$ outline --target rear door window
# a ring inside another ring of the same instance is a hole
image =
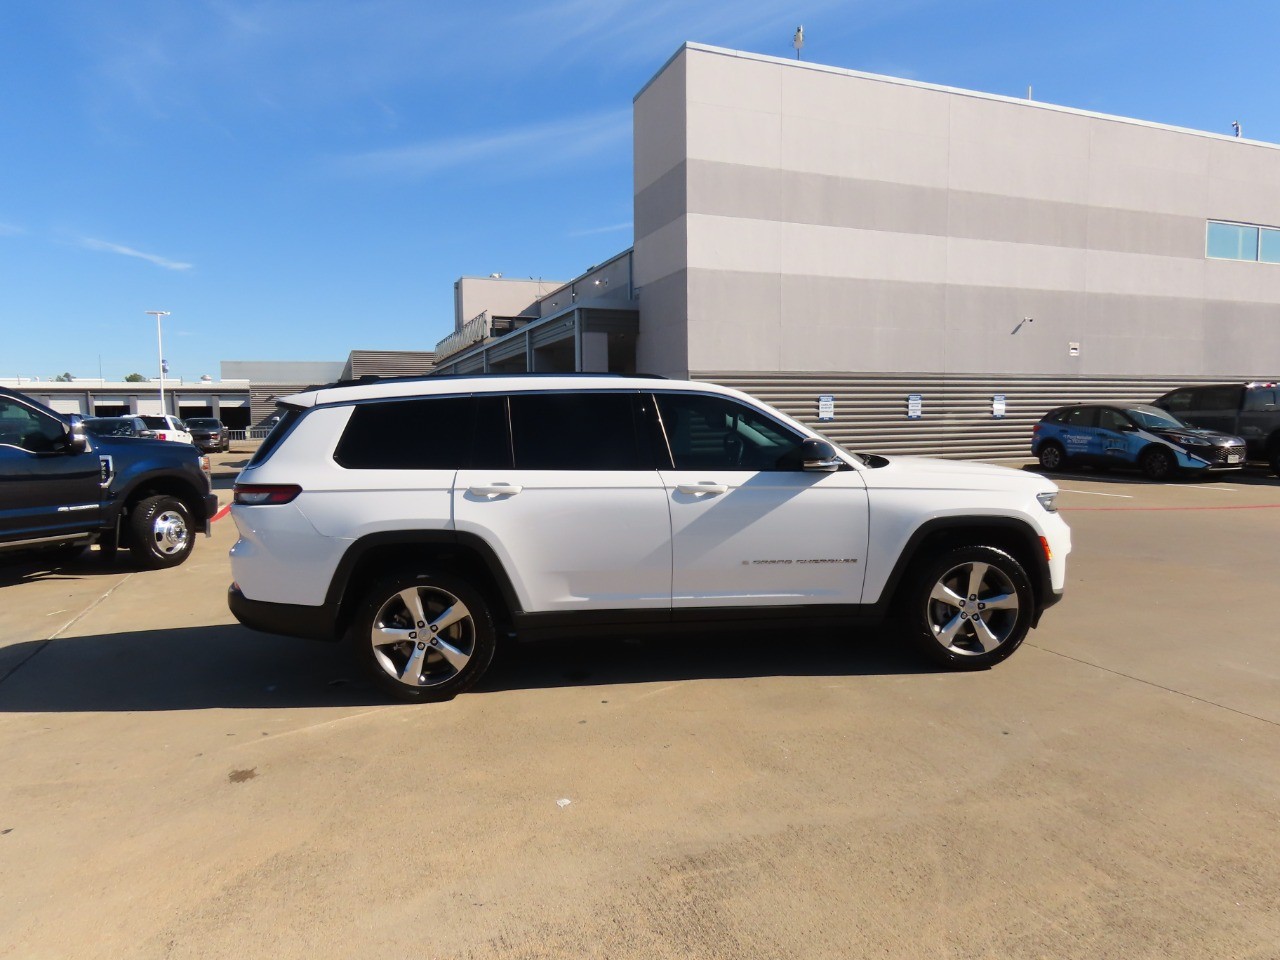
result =
[[[652,470],[654,466],[648,443],[643,441],[636,424],[636,410],[639,398],[636,393],[528,393],[508,396],[514,467],[518,470],[540,470],[619,471]]]

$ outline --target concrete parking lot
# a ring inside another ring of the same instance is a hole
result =
[[[1280,958],[1280,666],[1275,585],[1280,564],[1280,481],[1257,473],[1209,484],[1155,485],[1116,476],[1059,476],[1074,541],[1067,596],[1012,659],[985,674],[931,673],[875,636],[789,635],[708,638],[704,644],[558,642],[506,651],[477,691],[444,705],[407,706],[382,703],[335,647],[250,633],[234,624],[224,605],[234,527],[224,518],[183,567],[144,574],[86,559],[53,571],[13,566],[0,573],[0,889],[0,957],[503,957]]]

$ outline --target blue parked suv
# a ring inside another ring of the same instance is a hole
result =
[[[1171,413],[1151,405],[1074,404],[1050,410],[1033,429],[1032,452],[1044,469],[1052,471],[1071,465],[1087,465],[1105,469],[1113,466],[1139,469],[1151,480],[1167,480],[1181,473],[1207,473],[1241,469],[1245,459],[1245,443],[1242,438],[1189,425]]]

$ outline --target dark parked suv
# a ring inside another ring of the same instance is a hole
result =
[[[215,418],[188,418],[184,421],[191,435],[193,444],[205,452],[224,452],[228,450],[230,441],[228,430],[222,422]]]
[[[1274,473],[1280,477],[1280,382],[1269,381],[1187,387],[1172,391],[1154,401],[1155,405],[1194,425],[1242,437],[1246,441],[1248,459],[1267,462]]]

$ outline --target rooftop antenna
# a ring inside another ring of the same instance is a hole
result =
[[[1027,89],[1026,100],[1033,100],[1033,89],[1031,84],[1028,84]]]
[[[1232,121],[1232,127],[1234,132],[1234,136],[1238,138],[1242,137],[1242,129],[1241,124],[1237,121]]]
[[[803,25],[799,25],[796,30],[793,37],[793,46],[796,52],[796,59],[799,60],[801,51],[804,45],[804,30]]]

